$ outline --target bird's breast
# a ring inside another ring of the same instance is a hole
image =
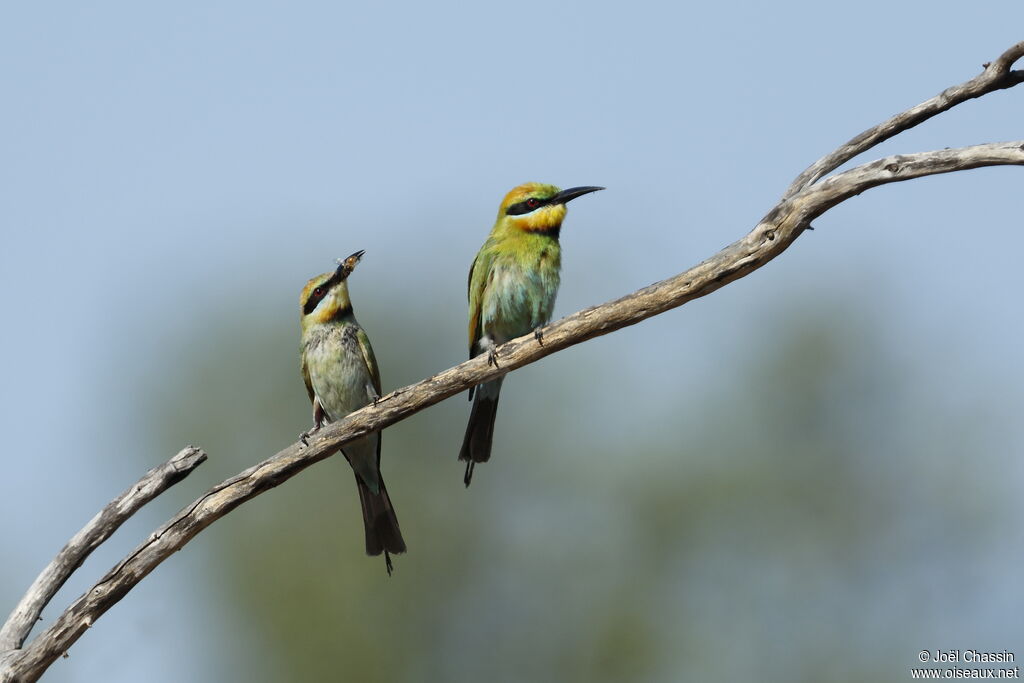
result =
[[[311,335],[304,345],[303,351],[313,390],[330,421],[338,420],[371,402],[373,398],[369,390],[372,385],[372,379],[358,344],[356,325],[350,325],[334,326],[322,333]]]
[[[547,323],[551,318],[559,285],[559,260],[542,252],[532,259],[511,258],[494,260],[485,291],[482,309],[482,320],[483,332],[497,344],[528,333]]]

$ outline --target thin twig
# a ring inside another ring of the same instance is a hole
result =
[[[1024,81],[1024,70],[1010,71],[1013,64],[1024,56],[1024,40],[1007,50],[995,60],[984,65],[982,73],[964,83],[948,88],[938,95],[879,124],[862,132],[834,151],[818,160],[799,175],[791,184],[783,197],[789,198],[856,156],[905,130],[914,127],[932,117],[970,99],[977,98],[996,90],[1010,88]]]
[[[138,481],[109,503],[78,532],[74,535],[31,585],[0,630],[0,654],[20,648],[40,616],[43,609],[75,570],[79,567],[92,551],[111,536],[123,523],[148,502],[187,476],[207,458],[206,454],[198,448],[187,446],[166,462],[150,470]]]

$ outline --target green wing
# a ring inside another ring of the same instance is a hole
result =
[[[378,365],[370,342],[364,330],[360,327],[357,333],[357,338],[362,355],[367,368],[370,373],[374,387],[379,398],[382,394],[381,382]]]
[[[486,285],[489,279],[492,261],[492,253],[486,242],[477,255],[469,272],[468,283],[469,317],[469,349],[470,357],[474,357],[474,349],[482,334],[482,324],[481,315]]]
[[[311,382],[309,371],[304,354],[303,353],[301,360],[301,372],[311,403],[315,402],[315,394]]]

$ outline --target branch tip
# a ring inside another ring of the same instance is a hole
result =
[[[783,252],[803,230],[812,230],[811,221],[847,199],[873,187],[914,178],[986,166],[1024,164],[1024,140],[890,157],[849,169],[817,182],[847,161],[887,139],[969,99],[1024,82],[1024,72],[1008,70],[1024,53],[1023,41],[986,66],[983,73],[860,134],[798,175],[785,195],[747,235],[688,270],[610,302],[580,311],[548,325],[543,347],[529,334],[501,345],[502,368],[497,365],[497,350],[491,349],[487,359],[470,360],[394,392],[375,403],[323,428],[311,449],[297,443],[217,485],[178,512],[123,559],[25,648],[22,644],[44,608],[74,570],[133,513],[207,460],[205,451],[190,445],[153,470],[112,501],[73,538],[31,586],[0,631],[0,680],[36,680],[99,618],[163,561],[207,527],[243,503],[281,483],[360,436],[380,430],[467,389],[586,340],[632,325],[701,297],[760,268]],[[216,504],[203,504],[215,494]]]

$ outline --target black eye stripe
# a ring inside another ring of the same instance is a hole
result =
[[[303,309],[304,315],[308,315],[315,310],[317,305],[326,295],[335,284],[341,280],[336,272],[332,277],[317,287],[312,291],[304,304]]]
[[[324,297],[324,291],[319,294],[315,291],[314,291],[305,302],[303,309],[304,315],[308,315],[315,309],[317,305]]]
[[[533,197],[512,205],[506,209],[506,215],[520,215],[525,214],[547,205],[550,200],[547,200]],[[529,203],[534,200],[536,203],[532,205]]]

